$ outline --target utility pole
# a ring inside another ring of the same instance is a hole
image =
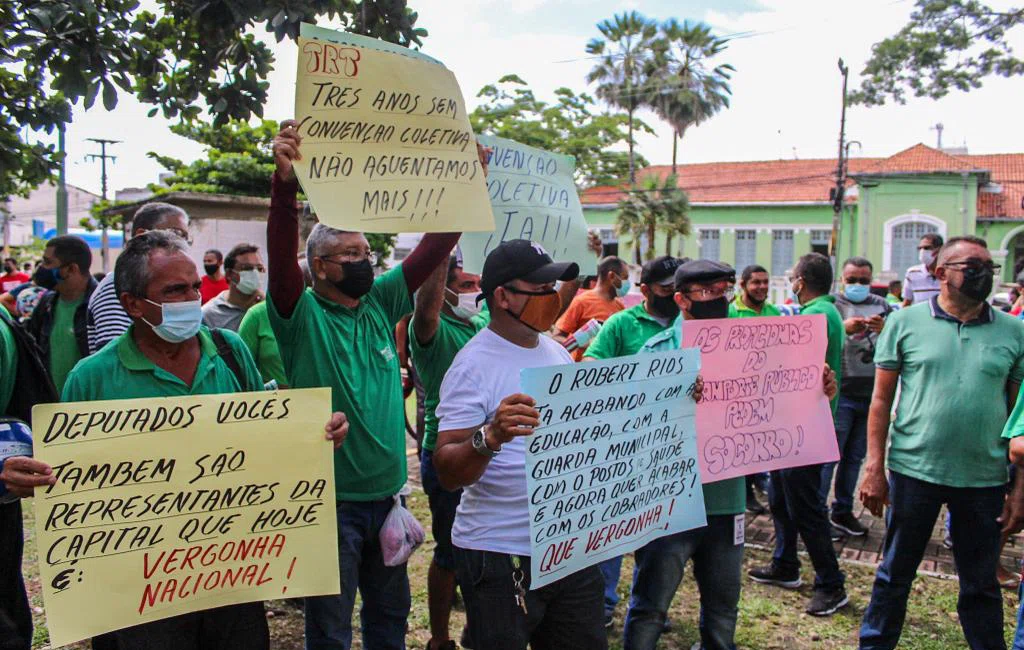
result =
[[[833,288],[838,285],[838,274],[837,259],[842,213],[844,202],[847,164],[845,157],[847,153],[845,142],[845,126],[847,99],[848,68],[840,57],[838,61],[839,70],[842,76],[842,97],[836,177],[836,185],[831,192],[833,204],[833,217],[832,232],[829,247],[829,255],[834,277]]]
[[[58,131],[58,152],[61,156],[56,195],[56,227],[58,235],[66,235],[68,231],[68,196],[66,184],[66,162],[65,139],[65,127],[61,125]]]
[[[120,141],[97,138],[89,138],[88,140],[99,144],[101,148],[100,154],[87,154],[86,158],[93,161],[100,160],[101,164],[101,197],[105,202],[107,199],[107,160],[116,161],[116,157],[107,154],[107,145],[112,145],[122,142]],[[109,235],[107,226],[104,224],[101,231],[101,247],[102,269],[104,273],[109,272]]]
[[[942,151],[942,136],[944,129],[944,124],[940,122],[931,127],[930,126],[930,130],[936,131],[937,135],[937,144],[936,148]]]

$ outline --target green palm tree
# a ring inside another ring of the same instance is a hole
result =
[[[661,180],[654,174],[644,177],[639,185],[634,185],[620,202],[617,228],[620,236],[628,235],[632,238],[634,262],[639,264],[642,258],[651,259],[655,257],[654,243],[659,229],[667,235],[666,254],[671,255],[672,240],[676,235],[689,236],[691,228],[689,217],[689,200],[685,192],[678,187],[676,177],[671,175]],[[646,235],[649,244],[641,256],[640,241]]]
[[[585,46],[588,53],[598,58],[598,62],[587,75],[587,83],[598,83],[596,95],[610,105],[626,111],[628,116],[629,181],[632,186],[636,181],[634,146],[634,116],[637,110],[648,105],[648,76],[652,70],[653,47],[658,35],[658,24],[637,12],[631,11],[603,21],[596,26],[603,37],[593,39]]]
[[[633,256],[633,263],[641,264],[641,256],[640,245],[641,239],[646,229],[646,220],[645,216],[646,206],[642,199],[642,192],[631,190],[619,201],[619,210],[616,223],[616,230],[619,237],[629,236],[632,242]]]
[[[712,34],[709,26],[703,23],[690,24],[687,20],[680,24],[676,19],[670,19],[660,26],[660,35],[653,45],[653,55],[649,63],[649,104],[659,116],[673,127],[672,174],[676,174],[678,141],[690,126],[696,126],[730,105],[731,89],[729,83],[734,67],[728,64],[720,64],[709,69],[710,61],[726,50],[728,41]]]
[[[672,248],[674,237],[688,237],[691,233],[691,222],[689,216],[690,205],[688,196],[685,191],[678,187],[676,175],[670,175],[662,182],[658,192],[659,207],[658,224],[660,230],[666,234],[666,240],[665,255],[673,255]]]

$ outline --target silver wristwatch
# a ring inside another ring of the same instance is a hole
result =
[[[481,428],[474,432],[472,438],[472,446],[477,453],[488,458],[492,458],[502,449],[495,450],[491,449],[486,443],[484,428]]]

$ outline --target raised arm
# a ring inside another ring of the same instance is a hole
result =
[[[439,326],[441,312],[443,305],[448,268],[448,264],[442,262],[437,267],[417,293],[412,321],[412,331],[418,343],[422,346],[429,344],[433,339]]]
[[[447,262],[452,250],[459,240],[461,233],[432,233],[424,236],[420,242],[401,265],[409,292],[413,293],[423,285],[438,266]]]
[[[285,318],[290,317],[304,289],[303,276],[297,257],[299,241],[298,228],[298,209],[297,200],[298,184],[291,161],[301,158],[299,151],[301,137],[296,130],[294,120],[286,120],[274,141],[273,148],[276,170],[272,178],[271,201],[267,225],[268,283],[270,297],[278,313]]]

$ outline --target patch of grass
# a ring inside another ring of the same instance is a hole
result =
[[[812,571],[805,557],[802,578],[805,584],[800,590],[792,591],[757,584],[744,578],[736,638],[738,647],[748,650],[834,650],[856,647],[857,636],[864,609],[869,599],[874,573],[873,568],[843,563],[851,605],[831,618],[818,618],[807,615],[804,610],[811,595]],[[921,576],[915,581],[908,608],[907,619],[900,645],[901,650],[947,650],[965,646],[956,611],[958,582]],[[427,542],[414,554],[409,563],[409,575],[413,598],[406,644],[411,649],[424,648],[430,636],[426,592],[427,572],[434,544],[430,535],[428,502],[416,482],[407,504],[428,532]],[[662,636],[659,647],[668,650],[688,650],[698,639],[699,594],[689,569],[670,609],[671,631]],[[286,601],[271,601],[267,605],[273,648],[281,650],[302,650],[304,621],[301,610]],[[34,650],[49,649],[40,593],[31,503],[25,503],[26,548],[24,570],[35,615]],[[609,638],[610,650],[621,650],[623,625],[633,567],[632,558],[628,556],[623,564],[619,592],[622,597]],[[1005,634],[1009,645],[1012,638],[1017,606],[1016,597],[1007,594],[1004,599]],[[770,562],[769,552],[747,547],[744,570]],[[465,622],[465,612],[457,606],[450,627],[453,638],[458,639]],[[360,604],[357,600],[355,618],[356,639],[353,647],[359,650],[358,613]],[[410,474],[415,478],[417,466],[410,457]],[[66,647],[87,650],[87,642]]]

